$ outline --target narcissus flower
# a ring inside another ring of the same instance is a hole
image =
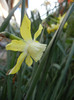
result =
[[[52,33],[51,32],[51,27],[48,26],[47,29],[48,34]]]
[[[23,39],[19,40],[12,40],[11,43],[10,43],[6,46],[6,50],[18,51],[22,52],[18,58],[17,61],[16,65],[13,67],[9,73],[10,74],[14,74],[19,71],[20,68],[22,63],[24,60],[25,58],[25,63],[29,66],[31,66],[33,62],[32,58],[33,59],[37,62],[38,61],[39,61],[42,56],[43,52],[43,50],[44,52],[46,48],[46,44],[42,44],[35,40],[37,39],[37,38],[40,34],[43,28],[41,24],[39,25],[39,29],[37,31],[34,35],[34,39],[32,39],[31,32],[31,23],[27,16],[25,15],[23,19],[22,24],[20,28],[20,32]]]
[[[64,18],[66,14],[66,12],[62,17],[60,14],[58,18],[59,22],[60,24]],[[68,24],[67,21],[64,26],[64,28],[66,28]]]
[[[59,25],[60,24],[51,24],[51,32],[53,32],[58,29]]]
[[[53,32],[58,29],[59,25],[60,24],[51,24],[51,27],[47,27],[47,31],[49,35],[52,31]]]

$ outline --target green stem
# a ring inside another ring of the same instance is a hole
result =
[[[19,70],[17,77],[17,87],[14,100],[21,100],[22,96],[21,89],[21,70]]]
[[[25,10],[25,0],[23,0],[22,3],[21,14],[21,24],[24,16]]]
[[[49,17],[51,20],[58,23],[59,21],[51,17]]]
[[[11,69],[14,65],[15,61],[14,61],[16,57],[16,52],[15,53],[11,52],[11,51],[7,52],[7,66],[8,66],[8,70]],[[12,85],[12,76],[11,75],[10,76],[9,75],[7,76],[7,97],[8,97],[8,100],[12,100],[12,88],[13,88],[13,85]],[[11,60],[10,57],[11,57]],[[12,56],[12,57],[11,56]]]
[[[1,32],[0,35],[2,37],[6,37],[12,40],[14,39],[19,40],[20,40],[22,39],[8,32]]]
[[[70,53],[69,54],[69,55],[64,68],[61,73],[61,75],[56,86],[55,87],[52,95],[51,96],[50,100],[54,100],[55,99],[59,89],[62,84],[63,84],[66,77],[67,72],[70,66],[70,63],[74,54],[74,42],[73,42]]]

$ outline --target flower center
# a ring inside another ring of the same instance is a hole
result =
[[[25,46],[25,50],[23,51],[27,52],[27,55],[29,53],[28,50],[29,49],[31,44],[32,44],[33,41],[31,40],[29,41],[27,41]]]

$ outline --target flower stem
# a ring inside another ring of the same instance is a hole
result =
[[[0,35],[1,37],[5,37],[11,39],[12,40],[17,39],[15,40],[20,40],[22,39],[10,33],[5,31],[6,32],[1,32]]]
[[[21,24],[24,16],[25,10],[25,0],[23,0],[22,3],[21,14]]]

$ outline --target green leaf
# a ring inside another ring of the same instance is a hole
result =
[[[64,56],[66,56],[66,53],[63,46],[62,45],[60,41],[59,42],[58,40],[57,45],[60,49]]]
[[[56,86],[55,87],[52,95],[51,96],[50,100],[52,100],[56,99],[57,94],[59,89],[60,89],[60,87],[64,82],[67,72],[68,71],[71,60],[74,53],[74,44],[73,42],[71,50],[68,57],[66,64],[64,68],[61,73],[61,75],[58,81]]]

